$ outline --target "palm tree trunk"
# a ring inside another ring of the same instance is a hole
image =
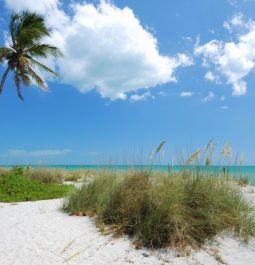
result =
[[[24,101],[24,99],[21,93],[21,88],[19,83],[16,83],[18,97],[23,101]]]
[[[6,70],[3,75],[0,85],[0,95],[1,95],[5,82],[8,74],[11,68],[10,69],[10,65],[9,64]]]

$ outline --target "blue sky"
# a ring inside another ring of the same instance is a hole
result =
[[[51,41],[62,49],[65,55],[61,62],[50,61],[46,63],[60,71],[60,77],[56,80],[44,75],[49,91],[44,93],[34,86],[22,90],[26,101],[22,102],[17,98],[11,74],[8,79],[0,99],[1,126],[0,151],[0,164],[74,164],[142,162],[146,163],[150,151],[156,148],[161,140],[166,140],[164,163],[175,158],[180,148],[184,150],[205,146],[210,139],[214,139],[220,149],[226,142],[230,142],[234,151],[233,156],[238,152],[244,154],[245,164],[255,164],[254,84],[255,51],[255,1],[251,0],[230,1],[226,0],[196,0],[192,1],[182,0],[175,1],[157,0],[146,1],[128,0],[116,0],[99,4],[99,0],[86,2],[72,1],[42,0],[41,5],[35,6],[34,1],[0,0],[0,44],[8,43],[8,21],[11,13],[25,8],[42,13],[54,33]],[[0,65],[0,73],[3,74],[4,67]]]

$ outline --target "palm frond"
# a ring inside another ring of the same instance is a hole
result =
[[[25,86],[29,86],[31,84],[31,80],[30,78],[27,70],[29,65],[29,62],[27,58],[23,56],[22,55],[19,59],[18,63],[15,69],[15,75],[14,79],[18,80],[19,77],[19,82],[20,84],[20,78]]]
[[[12,15],[10,20],[9,27],[12,43],[9,47],[0,47],[0,64],[7,60],[8,67],[4,74],[0,83],[0,95],[1,93],[7,76],[10,70],[14,72],[14,81],[17,88],[18,96],[23,100],[21,92],[21,82],[26,86],[30,85],[32,81],[38,86],[43,89],[47,88],[46,84],[43,79],[36,73],[35,69],[50,73],[54,75],[58,75],[54,71],[36,59],[40,57],[47,58],[48,56],[59,57],[63,55],[58,48],[46,43],[41,43],[44,37],[51,35],[45,24],[43,17],[39,14],[27,11],[23,11]]]
[[[52,74],[56,76],[58,75],[57,73],[48,67],[38,61],[34,59],[30,58],[30,63],[34,66],[38,67],[41,71],[44,71]]]
[[[13,15],[11,19],[10,25],[10,29],[13,42],[14,46],[16,46],[20,48],[30,45],[46,36],[50,36],[49,31],[45,25],[43,17],[33,12],[23,11],[23,12],[16,14]]]
[[[32,68],[33,67],[28,66],[27,71],[28,76],[33,80],[34,80],[37,86],[45,90],[47,89],[47,87],[44,81]]]
[[[31,79],[30,79],[28,74],[24,73],[21,75],[21,76],[23,84],[26,86],[30,86],[31,82]]]
[[[8,58],[11,54],[13,52],[12,49],[11,49],[8,47],[0,47],[0,63],[4,62],[3,61],[8,59]]]
[[[46,58],[48,55],[52,55],[54,57],[62,57],[63,55],[61,51],[56,47],[48,44],[44,44],[36,43],[38,44],[34,44],[26,50],[25,51],[25,52],[30,54],[31,56],[42,57]]]
[[[16,45],[17,41],[17,31],[18,33],[21,17],[20,19],[20,14],[13,14],[11,17],[9,25],[9,29],[11,37],[13,44],[14,45]]]

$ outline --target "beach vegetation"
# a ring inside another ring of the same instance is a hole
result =
[[[53,183],[62,184],[65,179],[64,172],[58,169],[42,168],[37,168],[35,169],[30,169],[25,172],[25,176],[33,180],[36,180],[45,183]]]
[[[243,242],[247,242],[251,236],[255,236],[255,222],[253,209],[243,197],[238,185],[230,185],[224,178],[212,176],[202,172],[185,170],[178,173],[167,173],[147,171],[130,170],[123,173],[106,171],[102,172],[89,183],[74,191],[65,202],[64,209],[72,214],[93,216],[100,227],[107,226],[115,235],[128,235],[139,241],[142,246],[155,248],[162,247],[173,247],[179,249],[184,249],[188,247],[199,248],[206,242],[212,240],[217,235],[225,232],[232,233]]]
[[[170,170],[166,172],[149,169],[145,170],[136,168],[123,171],[99,171],[91,181],[87,182],[79,189],[74,190],[67,198],[64,205],[65,211],[78,216],[86,215],[93,217],[102,232],[104,229],[116,235],[127,235],[133,238],[136,246],[155,248],[171,247],[180,250],[191,248],[197,249],[202,247],[204,243],[212,241],[217,235],[228,234],[234,235],[242,242],[247,242],[255,233],[255,215],[253,207],[247,202],[240,187],[240,182],[229,176],[227,166],[220,166],[217,172],[211,171],[211,162],[215,145],[211,140],[204,150],[200,148],[193,152],[186,159],[181,152],[183,165],[179,171]],[[221,153],[222,159],[226,159],[229,164],[231,152],[230,144],[225,144]],[[155,154],[159,154],[165,142],[161,142]],[[203,169],[200,165],[206,165]],[[246,182],[245,178],[242,182]]]
[[[249,185],[250,183],[250,181],[248,177],[246,176],[241,176],[240,179],[239,177],[237,181],[239,185],[243,187]]]
[[[30,201],[50,199],[65,197],[74,187],[73,185],[67,185],[51,183],[44,183],[40,181],[29,178],[21,174],[17,174],[12,172],[8,173],[0,174],[0,202],[11,202]]]

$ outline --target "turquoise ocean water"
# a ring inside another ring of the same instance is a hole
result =
[[[137,165],[133,166],[125,165],[47,165],[49,166],[44,166],[43,167],[52,168],[71,170],[88,169],[95,169],[122,170],[120,171],[126,170],[131,168],[147,170],[160,171],[168,171],[169,167],[165,165]],[[251,183],[251,184],[255,186],[255,166],[229,166],[225,167],[231,177],[232,176],[238,178],[242,176],[243,177],[248,177]],[[223,166],[211,166],[209,170],[213,173],[223,172]],[[183,169],[183,166],[171,166],[171,170],[177,172]],[[187,166],[186,169],[191,170],[197,168],[194,166]],[[200,166],[199,169],[202,170],[207,170],[209,169],[205,166]],[[35,167],[41,167],[43,166],[34,166]]]

